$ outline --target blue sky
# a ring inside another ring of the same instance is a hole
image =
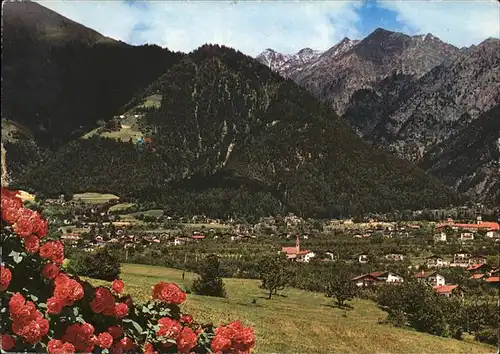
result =
[[[53,1],[40,0],[41,4],[58,12],[71,19],[94,29],[105,35],[132,44],[156,44],[174,50],[188,52],[205,43],[217,43],[233,47],[253,57],[268,47],[284,53],[293,53],[305,47],[321,50],[326,50],[344,38],[361,39],[379,27],[412,35],[431,33],[444,41],[459,47],[477,44],[489,37],[500,38],[500,5],[495,1],[484,0],[480,1],[426,1],[395,0],[347,1],[192,1],[159,1],[153,2],[125,0],[119,1],[77,1],[73,0]]]

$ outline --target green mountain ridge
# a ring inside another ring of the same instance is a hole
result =
[[[139,123],[153,141],[143,146],[133,142],[123,143],[96,136],[69,142],[41,164],[33,167],[18,182],[25,189],[53,195],[70,191],[76,192],[88,190],[116,193],[129,199],[154,201],[178,213],[224,216],[236,214],[263,215],[292,211],[301,215],[323,217],[368,212],[443,206],[460,202],[460,198],[448,188],[413,165],[374,149],[357,137],[339,117],[305,90],[273,73],[265,66],[235,50],[215,45],[205,45],[188,55],[134,98],[130,105],[135,105],[153,92],[162,96],[160,108],[147,108]]]

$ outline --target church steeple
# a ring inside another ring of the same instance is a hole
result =
[[[297,234],[296,241],[296,247],[297,253],[300,252],[300,242],[299,237]]]

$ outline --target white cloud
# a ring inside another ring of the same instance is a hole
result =
[[[380,1],[379,5],[394,11],[398,14],[397,21],[413,32],[407,34],[420,34],[431,33],[444,41],[459,47],[477,44],[489,37],[500,37],[500,4],[496,1]]]
[[[266,48],[272,48],[285,53],[295,52],[305,47],[322,50],[328,49],[344,37],[359,38],[360,34],[356,28],[356,23],[360,20],[356,10],[362,3],[353,1],[293,2],[270,1],[266,2],[246,1],[239,1],[235,4],[220,1],[210,2],[185,2],[171,1],[149,2],[144,6],[138,7],[116,1],[37,1],[43,5],[71,19],[110,37],[134,44],[148,43],[161,45],[170,49],[188,52],[205,43],[219,43],[236,48],[246,54],[254,56]],[[141,32],[133,30],[136,25],[147,25]]]

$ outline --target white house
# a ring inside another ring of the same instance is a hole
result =
[[[435,271],[431,271],[427,272],[423,271],[414,275],[416,278],[427,282],[434,286],[441,286],[445,285],[445,277],[439,274]]]
[[[440,232],[442,233],[435,234],[434,237],[434,241],[437,242],[446,242],[447,240],[447,236],[445,232]]]
[[[446,264],[443,258],[439,256],[433,255],[434,256],[427,257],[426,260],[426,265],[431,268],[441,267],[445,265]]]
[[[386,254],[385,257],[386,259],[396,261],[403,261],[404,257],[404,255],[400,253],[388,253],[390,254]]]
[[[469,262],[469,258],[470,259],[472,255],[469,252],[461,250],[453,255],[453,262],[455,265],[462,266],[468,266]]]
[[[474,239],[474,234],[471,232],[464,232],[460,234],[460,241],[473,241]]]
[[[369,259],[368,255],[366,254],[360,254],[358,257],[358,262],[364,264],[368,263]]]
[[[309,261],[317,255],[312,251],[301,251],[297,253],[296,254],[296,261],[306,263],[311,262]]]
[[[180,245],[181,245],[185,244],[187,240],[185,239],[187,238],[178,238],[178,237],[174,239],[174,244],[175,246]]]
[[[404,282],[404,279],[400,276],[394,273],[389,272],[385,271],[377,271],[370,273],[361,275],[353,278],[352,281],[354,281],[358,287],[378,284],[382,283],[395,284]]]

